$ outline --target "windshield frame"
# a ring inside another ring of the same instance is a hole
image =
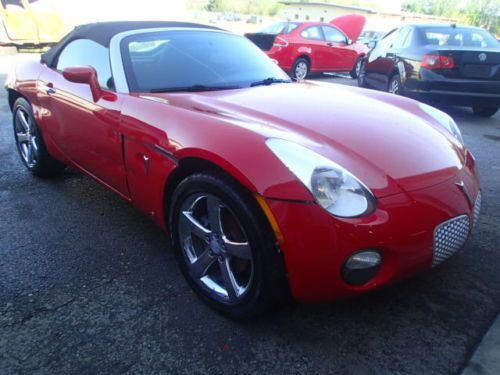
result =
[[[132,69],[129,50],[129,45],[134,39],[149,38],[150,34],[160,34],[177,31],[185,33],[192,32],[213,33],[226,34],[232,37],[247,41],[244,37],[227,31],[215,29],[211,30],[200,28],[193,28],[178,27],[174,28],[168,28],[146,29],[137,30],[121,33],[112,38],[110,45],[110,57],[113,75],[117,92],[122,93],[143,93],[148,92],[146,87],[142,87],[138,84],[134,84],[135,74]],[[277,65],[275,72],[273,63],[269,60],[269,69],[265,69],[265,60],[263,64],[262,75],[259,79],[267,79],[268,77],[263,75],[271,73],[274,78],[289,78]],[[250,79],[255,77],[247,77],[241,80],[242,83],[241,88],[250,87]],[[263,58],[267,59],[267,56],[256,47],[256,53],[261,53]],[[196,82],[193,86],[202,86],[206,83],[201,80],[203,82]],[[213,91],[210,86],[208,91]],[[228,84],[232,83],[228,79]],[[208,85],[213,84],[210,81]],[[129,80],[132,75],[133,79]],[[251,42],[247,42],[252,46]]]

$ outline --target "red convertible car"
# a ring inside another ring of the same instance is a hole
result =
[[[330,23],[318,22],[283,22],[275,24],[258,33],[244,35],[251,40],[283,69],[296,79],[305,79],[310,73],[331,72],[349,72],[353,78],[357,78],[359,73],[363,57],[368,53],[369,49],[366,45],[357,42],[366,21],[365,17],[358,15],[346,15],[334,19]]]
[[[133,204],[170,234],[178,261],[188,282],[202,299],[225,314],[237,318],[253,316],[276,304],[290,293],[296,300],[315,301],[342,298],[367,292],[438,265],[462,247],[477,221],[481,202],[480,186],[474,159],[452,118],[440,111],[407,98],[352,87],[308,82],[294,82],[248,39],[215,28],[193,24],[126,22],[93,24],[78,27],[42,57],[41,61],[23,62],[8,76],[7,87],[18,151],[27,169],[40,178],[55,175],[66,166],[77,168]]]

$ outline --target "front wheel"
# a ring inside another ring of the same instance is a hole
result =
[[[174,194],[170,216],[170,226],[177,259],[184,276],[197,294],[208,304],[229,317],[239,319],[249,318],[261,314],[281,300],[286,294],[286,282],[284,268],[272,234],[252,196],[231,179],[221,174],[197,174],[189,177],[180,183]]]
[[[369,88],[369,86],[366,79],[366,63],[365,59],[361,59],[360,64],[360,66],[358,74],[358,87],[367,88]]]
[[[472,106],[473,112],[476,116],[488,118],[493,116],[498,112],[499,108],[500,107],[492,107],[476,106]]]
[[[350,73],[350,76],[354,79],[358,78],[360,75],[363,62],[363,58],[361,57],[359,57],[356,61]]]
[[[310,73],[310,64],[308,60],[304,58],[300,58],[295,61],[295,62],[293,66],[291,74],[292,78],[296,78],[298,80],[303,80],[307,78],[307,77]]]
[[[13,105],[13,122],[14,134],[18,151],[22,161],[28,170],[33,174],[39,177],[50,177],[56,175],[64,169],[64,165],[60,163],[51,157],[48,152],[45,145],[39,129],[35,121],[32,108],[29,102],[23,98],[18,98]]]
[[[396,74],[390,79],[388,87],[388,92],[396,95],[400,95],[402,90],[401,85],[401,79],[399,75],[400,74]]]

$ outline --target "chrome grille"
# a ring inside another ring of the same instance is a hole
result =
[[[479,219],[481,207],[482,199],[482,195],[480,190],[479,193],[478,193],[474,207],[473,218],[473,224],[474,228],[476,226]]]
[[[469,235],[470,223],[468,215],[463,215],[445,222],[436,227],[434,234],[434,248],[433,267],[438,265],[458,251],[465,243]]]

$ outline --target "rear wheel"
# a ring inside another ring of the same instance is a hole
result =
[[[478,106],[474,106],[472,107],[474,115],[481,117],[491,117],[497,113],[499,109],[499,107],[488,107]]]
[[[189,177],[180,183],[174,194],[170,216],[170,226],[177,259],[182,272],[193,289],[206,303],[231,318],[249,318],[264,312],[281,300],[286,294],[286,281],[283,263],[270,230],[265,223],[258,207],[249,194],[230,178],[220,174],[197,174]]]
[[[390,79],[388,87],[388,92],[396,95],[400,95],[401,93],[401,79],[399,75],[400,74],[396,74]]]
[[[310,73],[310,64],[308,60],[304,58],[298,58],[295,62],[293,66],[291,74],[293,78],[295,78],[298,80],[303,80],[307,78],[307,77]]]
[[[17,148],[22,161],[28,170],[33,174],[39,177],[48,177],[56,175],[64,169],[64,165],[55,160],[49,155],[38,127],[35,122],[32,108],[29,102],[25,98],[20,98],[15,101],[13,108],[13,122],[14,132]]]
[[[363,63],[363,58],[361,57],[359,57],[356,61],[350,73],[351,77],[355,79],[359,77],[361,72],[361,68]]]

